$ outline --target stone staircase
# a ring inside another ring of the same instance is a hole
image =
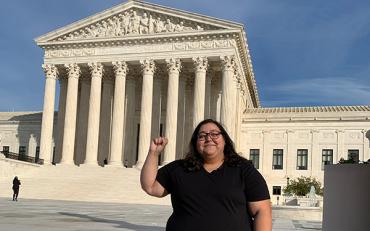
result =
[[[153,204],[170,205],[170,199],[168,196],[164,198],[157,198],[149,196],[141,190],[139,179],[140,175],[140,171],[134,168],[114,167],[84,166],[85,165],[77,166],[59,165],[55,166],[51,165],[47,166],[35,167],[26,171],[15,171],[22,184],[21,183],[19,198],[45,199],[56,200],[83,201],[106,202],[126,203],[147,204]],[[12,181],[14,175],[4,176],[0,180],[0,197],[12,197]]]

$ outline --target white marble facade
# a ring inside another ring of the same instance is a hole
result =
[[[282,108],[261,108],[246,37],[243,25],[144,2],[133,0],[46,34],[36,39],[36,43],[44,50],[45,91],[43,113],[0,113],[0,148],[6,146],[17,153],[19,146],[27,146],[27,155],[36,156],[36,147],[45,164],[93,165],[124,166],[141,166],[147,153],[151,137],[166,135],[169,139],[168,147],[161,157],[162,164],[181,158],[186,151],[194,125],[205,118],[213,118],[223,123],[235,142],[237,149],[250,160],[251,150],[258,150],[259,170],[266,178],[270,188],[274,186],[285,186],[287,178],[294,178],[301,175],[317,177],[321,182],[323,178],[322,161],[322,150],[332,150],[332,162],[336,163],[342,157],[347,158],[348,150],[358,150],[359,161],[370,159],[369,131],[370,127],[370,106],[342,107]],[[273,149],[282,150],[282,169],[273,168]],[[305,167],[297,167],[297,149],[307,153],[302,163]],[[58,113],[54,114],[54,108],[58,108]],[[59,101],[55,103],[59,91]]]
[[[145,159],[151,138],[165,134],[170,140],[161,160],[163,164],[170,162],[182,156],[186,149],[192,130],[197,123],[206,118],[213,118],[222,122],[235,140],[239,137],[237,126],[241,124],[241,115],[247,106],[258,107],[259,101],[244,30],[242,25],[213,18],[193,14],[139,1],[130,1],[37,38],[36,43],[45,51],[43,68],[46,76],[40,150],[40,156],[46,163],[103,165],[104,161],[108,165],[120,166],[124,165],[141,167]],[[57,125],[53,126],[53,112],[56,90],[56,85],[60,87]],[[55,155],[52,151],[53,130],[57,130]]]

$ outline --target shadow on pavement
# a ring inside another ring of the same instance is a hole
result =
[[[67,216],[78,217],[78,218],[89,219],[90,221],[104,223],[108,223],[118,225],[118,228],[123,228],[132,230],[137,231],[165,231],[165,228],[163,227],[156,226],[138,225],[134,224],[124,221],[113,220],[101,218],[96,217],[82,214],[73,213],[63,212],[59,212],[59,214]]]

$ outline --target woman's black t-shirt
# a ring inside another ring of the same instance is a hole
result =
[[[267,186],[265,181],[259,172],[255,169],[251,163],[245,163],[237,167],[231,167],[224,163],[221,167],[210,173],[203,168],[195,172],[188,172],[183,166],[183,160],[176,160],[159,169],[157,176],[157,180],[171,195],[173,211],[167,223],[166,231],[202,231],[206,230],[219,231],[245,231],[252,230],[252,219],[248,212],[248,202],[264,200],[270,198]]]

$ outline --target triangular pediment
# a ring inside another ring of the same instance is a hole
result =
[[[51,32],[36,39],[37,44],[42,43],[71,41],[79,41],[99,39],[120,38],[135,36],[160,35],[164,34],[183,33],[201,31],[212,31],[232,29],[239,29],[243,28],[240,24],[183,11],[157,5],[140,1],[129,1],[77,22]]]

